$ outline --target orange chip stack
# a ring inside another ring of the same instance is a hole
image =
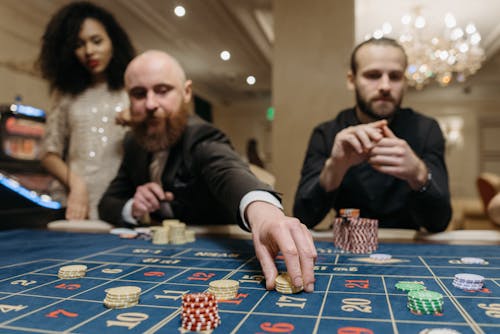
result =
[[[190,331],[203,331],[215,329],[221,323],[218,311],[218,306],[216,298],[212,293],[192,293],[183,295],[182,302],[182,309],[181,320],[183,328]]]

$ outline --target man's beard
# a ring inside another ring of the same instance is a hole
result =
[[[156,152],[161,151],[173,146],[178,141],[185,129],[190,114],[189,109],[187,104],[182,104],[179,111],[171,113],[164,119],[165,127],[164,131],[148,133],[148,120],[155,116],[148,116],[142,121],[138,123],[132,124],[132,130],[139,144],[148,152]]]
[[[376,120],[391,119],[394,115],[395,111],[399,109],[401,102],[394,101],[394,106],[393,110],[389,113],[387,113],[384,115],[380,115],[375,112],[370,106],[360,95],[357,89],[355,91],[356,102],[358,107],[361,112],[373,119]]]

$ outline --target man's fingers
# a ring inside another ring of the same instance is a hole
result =
[[[367,129],[359,128],[355,131],[355,136],[358,140],[360,143],[362,147],[361,148],[362,152],[365,152],[372,148],[373,144],[368,131],[364,131]],[[359,150],[358,153],[360,153]]]
[[[315,279],[314,278],[314,267],[317,256],[313,240],[309,232],[305,226],[302,224],[300,229],[292,229],[292,236],[299,251],[299,258],[303,283],[304,288],[306,292],[313,292]]]
[[[386,125],[382,127],[382,130],[385,137],[392,138],[397,138],[390,128]]]
[[[165,197],[164,199],[169,202],[173,201],[174,199],[174,194],[171,192],[165,192]]]
[[[256,254],[261,266],[266,282],[266,290],[273,290],[275,287],[275,280],[278,273],[275,265],[274,258],[267,250],[264,246],[260,245],[259,247],[256,247]]]
[[[297,245],[293,237],[302,233],[301,223],[288,222],[287,228],[278,232],[281,233],[281,238],[274,238],[278,243],[278,247],[283,255],[289,276],[291,277],[292,283],[295,287],[302,287],[304,284],[303,278],[303,274],[301,269],[301,265],[300,256],[299,252],[305,248],[304,243]]]
[[[349,134],[345,136],[344,141],[345,142],[347,142],[358,154],[362,154],[364,151],[363,147],[359,140],[358,139],[354,134]]]
[[[159,184],[152,182],[151,182],[147,184],[146,185],[151,192],[155,195],[158,200],[164,200],[165,198],[165,193],[163,189]]]

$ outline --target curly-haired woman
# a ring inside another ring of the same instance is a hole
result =
[[[42,48],[37,62],[44,78],[48,80],[55,104],[48,116],[43,147],[42,164],[66,189],[68,195],[59,199],[66,202],[66,219],[97,219],[97,203],[110,181],[115,176],[121,157],[121,142],[126,130],[115,122],[121,112],[128,109],[128,99],[124,89],[123,74],[128,63],[135,55],[134,49],[125,31],[107,10],[88,2],[73,2],[59,9],[51,19],[42,38]]]

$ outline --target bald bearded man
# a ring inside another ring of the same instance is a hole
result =
[[[188,107],[192,96],[192,82],[188,80],[178,61],[166,53],[158,51],[147,51],[134,59],[129,65],[125,74],[125,84],[130,100],[132,135],[126,138],[124,157],[118,173],[103,196],[99,206],[100,218],[113,223],[136,223],[137,219],[147,213],[158,212],[162,203],[168,202],[173,216],[189,224],[208,224],[237,223],[243,228],[251,231],[256,254],[266,279],[266,287],[272,290],[277,271],[274,259],[279,251],[283,254],[288,271],[295,286],[304,286],[305,291],[312,292],[314,288],[314,263],[317,255],[311,234],[306,227],[296,218],[287,217],[282,211],[279,197],[270,188],[255,177],[233,149],[227,137],[212,125],[191,114]],[[150,164],[159,159],[159,165],[164,167],[158,180],[152,180]]]

